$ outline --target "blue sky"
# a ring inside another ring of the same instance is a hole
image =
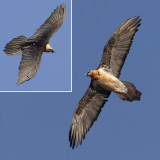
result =
[[[90,0],[86,1],[73,1],[73,93],[0,93],[1,100],[0,103],[0,160],[29,160],[44,160],[63,159],[75,160],[90,159],[95,160],[99,159],[120,160],[160,160],[160,155],[159,151],[160,145],[160,117],[159,115],[160,111],[159,102],[160,96],[159,92],[160,88],[159,81],[160,56],[159,33],[160,23],[159,19],[160,11],[160,1],[156,0],[148,1],[140,0],[130,1],[124,0],[118,1],[101,1]],[[127,19],[136,15],[142,16],[142,24],[135,36],[130,52],[124,65],[120,79],[134,83],[138,90],[142,91],[142,99],[138,102],[125,102],[121,100],[113,93],[109,98],[109,100],[105,105],[98,119],[87,135],[81,146],[75,150],[69,148],[68,136],[70,124],[77,104],[88,87],[90,79],[83,74],[92,69],[96,69],[99,64],[102,54],[104,45],[119,25]],[[20,10],[28,11],[25,5],[31,6],[31,1],[27,1],[24,4],[25,8]],[[16,22],[21,26],[21,33],[24,33],[23,26],[20,22]],[[34,26],[29,26],[32,32]],[[2,5],[9,11],[8,6]],[[14,36],[8,35],[10,40]],[[15,36],[18,35],[20,31],[18,30]],[[29,13],[27,11],[26,17],[27,19]],[[42,3],[39,7],[43,8]],[[48,5],[51,11],[51,5]],[[13,22],[16,20],[10,18]],[[14,31],[9,34],[16,33]],[[16,6],[13,8],[20,8]],[[57,38],[59,33],[57,31]],[[10,57],[13,59],[16,57]]]
[[[1,32],[0,30],[1,36],[1,48],[2,52],[0,56],[1,61],[0,65],[1,81],[0,90],[3,91],[71,91],[71,4],[70,0],[53,0],[55,1],[49,0],[44,1],[32,0],[27,1],[21,0],[17,0],[13,1],[7,0],[2,3],[0,9],[1,17]],[[66,4],[66,15],[65,20],[62,26],[53,36],[50,40],[50,44],[55,51],[55,53],[44,53],[42,56],[40,68],[37,73],[36,77],[26,82],[19,86],[16,85],[18,77],[18,69],[21,58],[21,56],[7,56],[3,51],[6,44],[12,39],[21,35],[28,37],[32,36],[35,32],[44,22],[48,18],[55,8],[63,2]]]

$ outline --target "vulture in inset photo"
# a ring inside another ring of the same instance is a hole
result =
[[[19,67],[19,71],[17,85],[19,85],[29,80],[35,76],[40,66],[41,58],[43,52],[54,52],[54,51],[49,44],[49,41],[53,34],[62,26],[65,16],[65,4],[61,4],[61,5],[57,7],[47,20],[44,23],[30,38],[26,38],[25,36],[20,36],[11,40],[10,42],[6,44],[4,51],[7,55],[14,56],[22,54],[22,58]]]
[[[141,94],[132,83],[124,81],[119,81],[120,73],[131,46],[133,38],[135,34],[138,30],[138,28],[141,24],[141,19],[135,16],[135,17],[129,19],[124,22],[119,27],[111,37],[104,47],[103,54],[99,67],[95,70],[89,71],[86,75],[91,77],[91,81],[90,85],[88,89],[82,98],[79,102],[77,106],[71,123],[69,135],[70,147],[74,148],[75,146],[78,147],[78,144],[82,144],[82,139],[84,139],[87,133],[97,119],[101,111],[101,109],[104,105],[111,93],[113,91],[120,99],[132,102],[136,100],[140,100]]]

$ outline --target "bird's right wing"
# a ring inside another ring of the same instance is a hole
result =
[[[60,6],[56,6],[58,7],[53,11],[55,12],[52,12],[50,16],[44,23],[35,33],[32,37],[29,38],[35,40],[36,38],[37,42],[39,40],[44,40],[48,42],[52,35],[60,28],[63,23],[65,16],[65,11],[66,9],[65,4],[61,4]]]
[[[70,147],[74,148],[74,146],[78,147],[79,142],[81,145],[82,143],[82,139],[84,139],[86,134],[92,126],[94,122],[97,118],[98,117],[100,112],[101,112],[101,109],[104,105],[107,100],[104,98],[108,98],[110,94],[110,91],[107,92],[102,90],[103,89],[93,87],[93,83],[92,81],[88,89],[85,94],[79,102],[75,111],[75,113],[71,123],[70,131],[69,135]]]
[[[43,48],[39,46],[33,46],[35,47],[30,46],[32,47],[28,47],[25,49],[24,50],[21,61],[19,67],[19,71],[17,85],[19,85],[29,80],[35,76],[40,66],[41,57],[43,52]]]

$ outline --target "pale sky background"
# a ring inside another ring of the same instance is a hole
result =
[[[6,1],[1,2],[0,10],[1,26],[1,30],[0,32],[1,36],[0,45],[1,49],[0,60],[0,68],[1,78],[0,91],[71,91],[71,0],[44,0],[46,1],[30,0],[26,1],[22,0],[17,0],[13,1],[9,0],[4,0]],[[18,78],[18,69],[20,62],[22,56],[7,56],[3,51],[6,44],[11,40],[21,35],[28,37],[32,36],[39,27],[40,27],[56,8],[58,6],[64,2],[66,5],[66,16],[64,22],[61,27],[52,37],[49,42],[55,53],[48,53],[44,52],[42,56],[40,68],[37,73],[35,77],[24,83],[19,86],[16,85]]]
[[[160,13],[160,1],[156,0],[149,1],[143,0],[139,1],[117,0],[110,1],[102,0],[98,1],[96,0],[78,1],[74,0],[73,5],[73,93],[0,93],[0,160],[45,160],[51,160],[55,159],[62,160],[66,159],[71,160],[99,160],[159,160],[160,158],[160,103],[159,105],[160,95],[159,93],[160,87],[159,79],[160,57],[159,33],[160,23],[159,17]],[[77,150],[72,150],[69,146],[68,136],[70,125],[76,106],[91,82],[89,78],[83,75],[91,69],[96,69],[99,64],[102,54],[104,46],[117,27],[128,18],[139,15],[142,19],[142,24],[139,29],[134,38],[133,44],[122,71],[120,79],[134,83],[138,90],[142,91],[142,97],[141,101],[131,102],[133,103],[123,101],[117,97],[114,93],[110,96],[100,115],[87,135],[81,146]],[[18,8],[28,17],[29,11],[26,6],[32,6],[34,10],[32,13],[39,15],[37,5],[33,7],[34,1],[29,0],[19,4],[17,0],[11,5],[5,1],[1,7],[1,18],[10,12],[10,16],[14,14],[12,8],[14,3],[14,12],[19,16]],[[47,0],[43,3],[36,1],[44,13],[41,16],[45,16],[44,18],[40,17],[40,21],[38,25],[46,18],[51,11],[53,2]],[[21,26],[17,32],[10,33],[5,41],[9,40],[20,33],[24,33],[23,25],[11,17],[12,25],[15,23]],[[27,26],[32,28],[28,35],[34,30],[35,25],[27,21]],[[11,31],[8,24],[3,32]],[[57,52],[55,55],[51,55],[49,59],[55,56],[61,54]],[[16,75],[16,67],[11,66],[14,70],[14,75]],[[0,40],[4,43],[4,33]],[[45,13],[42,8],[44,7],[44,3],[46,4]],[[60,29],[56,36],[60,37]],[[8,57],[4,56],[7,62]],[[5,9],[8,13],[4,14]],[[43,55],[47,58],[49,55]],[[15,65],[14,59],[12,64]],[[24,8],[20,8],[21,4]],[[11,83],[15,84],[12,80]],[[45,67],[46,65],[40,66]]]

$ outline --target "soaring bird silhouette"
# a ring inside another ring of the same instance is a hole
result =
[[[102,108],[110,95],[112,91],[120,98],[131,102],[135,100],[140,100],[141,92],[138,91],[135,86],[131,83],[119,80],[120,73],[132,43],[132,40],[140,25],[141,18],[135,16],[135,17],[129,19],[122,23],[119,27],[111,37],[107,43],[104,48],[103,55],[99,67],[95,70],[89,71],[86,75],[91,77],[91,81],[90,85],[88,89],[78,104],[75,111],[74,116],[71,123],[69,135],[70,147],[75,148],[75,144],[77,149],[79,143],[82,144],[82,139],[84,139],[86,134],[92,126],[97,119]]]
[[[6,44],[4,51],[7,55],[13,56],[22,54],[22,58],[20,63],[19,68],[18,80],[17,85],[19,85],[29,80],[35,76],[40,66],[41,57],[43,52],[54,52],[54,51],[49,44],[49,40],[56,31],[60,28],[63,23],[65,16],[65,4],[61,4],[61,5],[57,7],[47,20],[44,23],[30,38],[26,38],[25,36],[20,36],[11,40],[10,42]]]

